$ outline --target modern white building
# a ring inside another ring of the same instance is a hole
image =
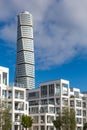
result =
[[[22,130],[22,125],[21,127],[20,121],[21,117],[23,114],[28,115],[32,117],[34,122],[32,128],[30,129],[35,130],[56,130],[54,127],[52,121],[57,118],[56,117],[64,108],[68,106],[75,109],[76,125],[76,130],[82,130],[83,128],[84,123],[87,122],[87,92],[81,93],[79,88],[70,88],[69,81],[61,79],[59,80],[50,81],[42,83],[41,83],[39,88],[36,88],[28,90],[27,89],[22,87],[23,86],[19,87],[13,85],[12,84],[10,88],[9,81],[9,69],[5,67],[0,67],[0,101],[3,102],[5,101],[10,109],[10,114],[12,121],[12,126],[11,130]],[[27,100],[26,98],[27,96]],[[28,99],[28,103],[27,101]]]
[[[35,84],[35,68],[33,67],[35,67],[34,63],[35,65],[34,60],[34,50],[33,35],[33,29],[32,16],[29,12],[25,11],[21,13],[18,16],[18,20],[17,35],[17,53],[16,66],[15,81],[16,83],[24,85],[25,88],[30,89],[34,88]]]
[[[3,102],[5,102],[10,109],[10,115],[12,123],[12,127],[11,130],[22,130],[22,126],[20,124],[20,120],[22,115],[25,114],[23,115],[28,115],[28,102],[26,100],[26,89],[24,88],[22,88],[12,85],[10,87],[9,82],[9,69],[4,67],[0,67],[0,100],[1,104]]]
[[[56,117],[64,108],[68,106],[75,109],[76,125],[76,130],[82,130],[83,126],[83,125],[87,120],[87,93],[83,94],[79,91],[81,90],[77,88],[70,88],[69,81],[61,79],[59,80],[51,81],[43,83],[41,83],[39,88],[33,89],[28,91],[28,95],[27,96],[29,103],[29,114],[34,120],[34,121],[33,125],[32,130],[57,130],[54,127],[52,121],[57,118]]]

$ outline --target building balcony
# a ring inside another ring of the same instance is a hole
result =
[[[16,107],[15,110],[19,110],[24,111],[24,108],[19,107],[21,108]]]
[[[8,99],[12,99],[12,96],[8,96]]]
[[[22,95],[20,96],[15,96],[16,99],[24,99],[24,96]]]
[[[21,119],[17,118],[15,118],[15,122],[21,122]]]
[[[40,123],[45,123],[45,120],[40,120]]]

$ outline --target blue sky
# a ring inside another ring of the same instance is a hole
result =
[[[36,82],[36,86],[39,86],[40,81],[41,82],[63,78],[69,80],[70,80],[70,86],[72,87],[76,87],[81,89],[81,91],[87,91],[87,37],[87,0],[33,0],[8,0],[6,3],[6,0],[0,0],[0,66],[2,66],[9,67],[10,71],[10,82],[13,82],[14,78],[15,69],[16,57],[16,46],[17,24],[17,14],[25,10],[29,11],[32,15],[33,16],[34,30],[34,36],[35,56]]]

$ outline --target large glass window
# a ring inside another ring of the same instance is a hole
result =
[[[45,107],[41,107],[40,109],[40,113],[47,113],[48,111],[48,107],[46,105]]]
[[[83,108],[86,108],[86,102],[83,102]]]
[[[49,107],[49,113],[54,113],[55,111],[54,107]]]
[[[40,126],[40,130],[45,130],[45,126]]]
[[[81,115],[81,110],[79,109],[76,110],[76,115],[82,116]]]
[[[77,107],[81,107],[81,101],[76,101],[76,105]]]
[[[47,85],[43,85],[45,86],[41,86],[41,97],[46,97],[47,95]]]
[[[58,94],[59,95],[61,91],[60,85],[58,84],[56,84],[56,94]]]
[[[86,110],[83,110],[83,116],[86,116]]]
[[[50,84],[49,87],[49,96],[53,96],[54,94],[54,84]]]
[[[82,119],[80,118],[76,118],[77,124],[81,124],[82,123]]]
[[[8,108],[12,109],[12,102],[8,102]]]
[[[53,119],[54,121],[54,116],[47,116],[47,123],[52,123]]]
[[[33,126],[33,130],[39,130],[39,126]]]
[[[60,112],[60,107],[56,107],[56,114],[59,114]]]
[[[15,110],[19,110],[23,111],[24,109],[24,103],[22,102],[16,102],[14,103],[15,107]]]
[[[41,105],[46,105],[47,103],[47,99],[43,99],[42,101],[41,99]]]
[[[2,94],[4,98],[5,97],[7,96],[7,91],[6,90],[2,90]]]
[[[8,98],[11,98],[12,96],[12,91],[9,90],[8,93]]]
[[[40,123],[45,123],[45,116],[41,116],[40,119]]]
[[[62,91],[63,95],[67,96],[68,94],[68,84],[63,84],[65,83],[62,84],[63,92]]]
[[[21,120],[21,114],[17,113],[15,115],[15,122],[20,122]]]
[[[28,95],[28,99],[37,98],[39,98],[39,92],[30,92]]]
[[[53,104],[55,104],[54,99],[55,98],[51,98],[50,100],[49,98],[49,104],[55,105]]]
[[[66,98],[62,98],[62,101],[63,105],[68,105],[68,99]]]
[[[70,102],[70,106],[73,107],[74,107],[74,100],[71,100]]]
[[[75,91],[74,92],[74,96],[77,98],[79,98],[79,92]]]
[[[47,126],[47,129],[45,130],[54,130],[54,126]]]
[[[33,116],[33,119],[34,123],[38,123],[39,119],[39,117],[37,116]]]
[[[7,73],[3,72],[3,84],[7,85]]]
[[[30,109],[30,114],[37,113],[39,112],[39,108],[37,107],[33,107],[31,108]]]
[[[56,98],[56,105],[60,105],[60,98]]]
[[[24,92],[22,91],[15,90],[15,98],[22,99],[24,99]]]
[[[35,100],[33,101],[29,101],[29,106],[39,105],[39,100]]]

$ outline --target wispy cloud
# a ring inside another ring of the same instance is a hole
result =
[[[34,38],[35,49],[36,65],[38,69],[47,69],[53,67],[51,66],[59,65],[63,64],[75,57],[76,55],[80,55],[87,51],[87,0],[81,1],[83,0],[41,0],[16,0],[10,1],[12,0],[8,0],[7,4],[5,0],[1,0],[0,3],[0,21],[2,21],[6,23],[0,31],[0,38],[1,38],[10,42],[16,42],[16,23],[15,18],[16,16],[20,11],[27,10],[31,13],[32,13],[34,21]]]

